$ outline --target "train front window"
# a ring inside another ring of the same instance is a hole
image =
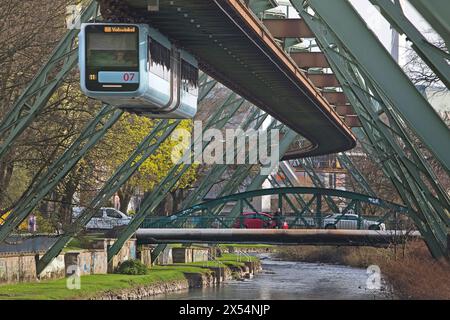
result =
[[[87,59],[86,63],[88,68],[110,69],[121,69],[138,68],[139,64],[138,53],[138,38],[137,33],[104,33],[95,32],[87,34]]]

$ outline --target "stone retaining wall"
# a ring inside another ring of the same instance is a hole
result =
[[[151,284],[147,286],[141,286],[133,288],[103,293],[91,300],[136,300],[155,295],[185,290],[189,290],[191,288],[199,288],[215,286],[225,281],[233,279],[238,279],[249,278],[253,276],[255,272],[259,272],[261,269],[261,264],[259,262],[246,262],[246,267],[204,267],[212,271],[208,274],[192,273],[185,273],[186,279],[181,280],[158,283]]]
[[[115,240],[111,239],[107,239],[94,244],[92,249],[84,249],[76,251],[65,252],[56,257],[43,271],[39,276],[39,280],[56,279],[64,278],[68,274],[73,274],[78,266],[80,275],[97,274],[105,274],[110,271],[112,272],[119,264],[128,259],[136,259],[136,240],[132,239],[127,242],[119,253],[108,266],[107,259],[107,247]],[[38,253],[18,253],[14,254],[10,253],[0,255],[0,284],[37,281],[36,268],[36,255],[42,256],[42,252]]]

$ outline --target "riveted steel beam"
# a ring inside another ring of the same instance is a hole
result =
[[[78,56],[75,41],[79,31],[75,29],[69,30],[54,50],[47,61],[37,73],[34,78],[20,96],[0,123],[0,159],[4,156],[18,137],[30,124],[43,109],[51,96],[59,86],[68,73],[74,68],[78,60]],[[81,15],[80,21],[85,22],[96,16],[97,10],[97,3],[91,0]]]
[[[274,37],[279,38],[313,38],[314,35],[302,19],[264,19],[263,22],[266,27]]]
[[[340,84],[334,74],[320,74],[308,73],[308,78],[312,81],[314,85],[320,88],[329,87],[340,87]]]
[[[95,118],[88,123],[80,135],[74,142],[48,169],[44,174],[36,179],[34,184],[21,196],[20,200],[12,210],[2,226],[0,226],[0,243],[16,228],[20,225],[24,219],[28,216],[50,191],[54,189],[58,184],[70,171],[79,161],[106,133],[118,120],[123,112],[111,106],[104,106]]]
[[[109,261],[117,254],[124,244],[132,235],[135,231],[143,222],[148,215],[159,205],[185,172],[191,167],[191,164],[183,163],[178,163],[170,170],[165,178],[143,199],[139,210],[122,232],[116,241],[108,250],[108,259]],[[209,120],[203,130],[207,130],[211,128],[222,129],[228,122],[242,105],[244,104],[245,100],[235,94],[231,94],[225,102],[220,106]],[[204,142],[195,138],[191,147],[195,150],[197,145],[201,145],[201,152],[208,146],[209,142]],[[183,158],[187,159],[191,157],[191,151],[189,148],[186,152]]]
[[[293,51],[289,53],[291,57],[300,68],[305,68],[305,69],[317,67],[322,68],[329,68],[329,64],[325,56],[322,52],[297,52]]]
[[[151,132],[138,146],[126,162],[121,165],[114,174],[105,184],[101,190],[70,226],[68,230],[62,235],[57,240],[52,246],[37,262],[36,267],[39,276],[45,268],[62,250],[67,243],[75,236],[82,231],[85,225],[92,219],[95,214],[119,189],[132,175],[148,157],[154,153],[164,141],[175,129],[181,121],[179,120],[175,121],[161,120]]]
[[[400,4],[396,5],[390,0],[370,0],[371,3],[379,7],[382,14],[388,21],[398,32],[407,36],[409,41],[413,42],[413,48],[449,89],[450,87],[450,55],[447,53],[441,50],[426,40],[426,39],[407,17],[404,14]],[[447,22],[450,14],[450,6],[447,4]],[[442,4],[445,1],[441,1]]]
[[[446,228],[449,224],[449,204],[448,197],[424,159],[423,155],[414,146],[407,134],[404,121],[401,121],[391,106],[387,107],[381,91],[373,85],[369,76],[346,50],[345,46],[338,40],[334,33],[321,19],[318,15],[313,17],[300,6],[298,6],[299,13],[315,33],[320,47],[325,54],[340,82],[346,84],[342,87],[350,100],[363,125],[363,131],[355,130],[362,144],[369,152],[390,179],[404,202],[411,208],[408,214],[413,219],[420,231],[424,236],[432,254],[436,257],[446,256]]]
[[[441,118],[415,87],[386,50],[374,33],[369,30],[366,24],[348,1],[331,1],[309,0],[307,1],[318,15],[324,20],[326,24],[335,34],[339,41],[343,43],[348,51],[355,59],[360,67],[371,81],[383,94],[390,103],[392,108],[399,114],[409,127],[430,150],[446,170],[450,172],[450,150],[447,145],[450,140],[450,131]],[[296,8],[303,8],[302,0],[290,0]]]
[[[433,29],[439,33],[446,43],[449,50],[450,48],[450,19],[449,21],[450,3],[445,0],[410,0],[409,2],[414,6],[433,28]]]

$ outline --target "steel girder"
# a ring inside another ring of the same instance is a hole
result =
[[[407,207],[378,198],[367,195],[341,190],[304,187],[291,187],[267,189],[252,189],[260,181],[254,181],[256,182],[247,188],[253,190],[250,190],[240,193],[233,194],[204,202],[178,212],[174,215],[181,216],[187,213],[191,214],[195,212],[203,212],[207,210],[212,211],[215,207],[220,207],[227,203],[233,202],[237,202],[241,200],[270,195],[292,194],[337,197],[351,200],[355,202],[359,202],[402,213],[406,213],[410,210]]]
[[[64,79],[77,63],[78,57],[77,47],[74,43],[79,31],[74,29],[67,32],[63,39],[59,43],[44,66],[39,70],[34,78],[15,103],[0,124],[0,159],[3,157],[18,137],[36,117],[43,109],[51,96],[59,86]],[[97,15],[97,2],[91,1],[81,15],[80,22],[86,22]]]
[[[236,192],[245,179],[249,176],[251,172],[257,165],[251,164],[244,164],[246,165],[241,165],[236,169],[223,188],[219,196],[220,197]],[[280,144],[280,157],[281,159],[289,147],[289,145],[299,136],[291,130],[286,128],[283,124],[278,123],[275,119],[269,126],[268,129],[278,129],[287,131]],[[204,220],[201,225],[197,225],[197,227],[206,227],[214,221],[215,217],[217,217],[223,208],[223,206],[218,206],[214,211],[208,213],[208,219]],[[252,189],[260,187],[268,175],[257,175],[247,188],[251,188]],[[182,224],[186,215],[189,215],[189,211],[176,215],[174,215],[175,219],[169,222],[176,227]],[[152,253],[152,262],[156,259],[167,246],[168,245],[162,244],[157,246],[155,250]],[[260,119],[256,118],[257,121],[255,126],[259,127],[264,121],[267,115],[264,113],[264,117]],[[234,206],[231,216],[238,214],[239,206]],[[211,180],[210,184],[211,186],[216,182]],[[193,204],[184,203],[186,207]],[[248,153],[246,156],[246,163],[248,160]]]
[[[277,0],[246,0],[247,5],[255,15],[259,16],[260,14],[269,9],[275,8],[278,5]]]
[[[74,222],[70,229],[63,235],[56,242],[37,263],[37,274],[40,274],[45,268],[60,252],[70,239],[80,231],[102,205],[118,191],[123,184],[127,182],[134,172],[139,169],[140,165],[154,153],[176,128],[181,121],[179,120],[174,121],[164,120],[158,122],[153,129],[130,156],[128,160],[122,164],[95,197],[88,206]],[[210,79],[204,72],[200,77],[199,82],[199,95],[203,100],[218,82]],[[68,157],[61,159],[57,164],[64,165]],[[123,111],[117,110],[117,120]],[[86,148],[80,153],[80,157],[87,152]],[[98,141],[100,137],[91,142],[93,146]],[[104,129],[103,135],[108,130]]]
[[[286,127],[285,133],[281,139],[279,147],[280,161],[288,150],[291,144],[298,138],[298,134],[290,129]],[[250,184],[245,188],[246,192],[247,192],[259,189],[267,178],[268,178],[270,174],[264,175],[259,174],[255,176]],[[231,218],[237,218],[242,212],[240,204],[236,204],[228,215]],[[273,172],[277,168],[278,164],[275,164],[270,171]],[[216,215],[219,213],[217,211]]]
[[[0,243],[29,215],[46,195],[58,185],[58,184],[70,171],[79,161],[106,133],[119,119],[124,112],[110,106],[104,106],[94,119],[88,123],[78,138],[72,144],[47,170],[44,174],[36,178],[35,181],[21,197],[19,201],[10,214],[3,225],[0,228]]]
[[[219,180],[226,171],[229,166],[226,164],[215,164],[208,173],[202,180],[196,191],[186,198],[182,206],[183,208],[191,206],[196,203],[201,202],[210,190],[215,183]],[[251,106],[253,110],[250,113],[250,115],[240,128],[245,131],[249,129],[250,124],[254,123],[253,128],[254,130],[258,130],[262,124],[267,118],[268,114],[263,112],[255,106]],[[235,158],[237,157],[237,154],[235,146],[233,146]],[[229,149],[225,152],[228,153]]]
[[[446,43],[449,50],[450,48],[450,22],[449,18],[450,10],[450,3],[445,0],[408,0],[421,14],[434,29],[435,31],[439,33]]]
[[[298,220],[302,220],[306,227],[310,227],[310,224],[305,220],[303,216],[307,211],[312,214],[312,212],[309,207],[309,206],[301,196],[302,195],[294,194],[295,201],[297,201],[298,207],[294,205],[288,196],[284,196],[285,200],[296,214],[296,217],[293,223],[295,225]],[[283,167],[280,167],[283,177],[282,177],[285,187],[291,188],[296,186],[292,184],[288,177],[284,172]],[[283,188],[278,182],[273,176],[269,176],[268,179],[273,188]],[[301,209],[301,211],[298,210]]]
[[[372,4],[378,6],[381,10],[381,12],[388,22],[401,34],[405,34],[412,43],[413,48],[424,61],[435,73],[450,90],[450,67],[449,63],[450,59],[450,55],[435,46],[426,40],[426,39],[408,19],[404,14],[400,4],[396,5],[390,0],[370,0]],[[450,6],[447,4],[447,21],[450,14]],[[433,1],[427,0],[428,3]]]
[[[104,185],[100,191],[90,203],[69,227],[64,234],[59,237],[55,243],[37,262],[36,266],[38,276],[45,268],[62,250],[67,243],[76,235],[83,230],[84,226],[90,221],[95,214],[119,189],[132,175],[148,157],[154,153],[165,140],[175,129],[182,120],[171,121],[167,120],[161,120],[151,132],[140,144],[135,150],[126,162],[121,165],[114,174]]]
[[[415,87],[386,50],[374,33],[370,31],[365,23],[347,0],[335,1],[309,0],[307,2],[321,18],[333,32],[335,36],[345,47],[357,63],[359,68],[376,88],[385,102],[407,124],[409,128],[435,156],[445,169],[450,173],[450,151],[448,147],[448,141],[450,141],[450,131],[441,118]],[[303,10],[303,0],[290,0],[297,10]]]
[[[226,171],[229,166],[226,164],[215,164],[213,167],[203,179],[197,190],[184,200],[182,204],[182,208],[187,208],[197,203],[201,202],[214,185],[222,176]],[[252,123],[253,125],[253,129],[258,130],[268,116],[268,115],[255,106],[252,106],[250,112],[250,117],[248,117],[240,127],[243,130],[247,130]],[[166,249],[167,245],[165,244],[160,244],[152,251],[151,255],[152,261],[155,261],[162,252]],[[246,177],[245,173],[240,173],[234,178],[235,174],[240,170],[236,170],[233,175],[228,181],[228,182],[240,179],[240,184]],[[177,216],[175,220],[170,220],[170,224],[178,228],[184,217]],[[236,186],[233,190],[228,184],[222,188],[221,195],[225,195],[234,191],[237,187]],[[237,156],[236,148],[233,144],[233,146],[226,150],[227,153],[232,148],[236,160]],[[150,225],[145,227],[151,227],[151,223]],[[240,166],[241,168],[245,166]]]
[[[365,193],[370,195],[374,197],[376,196],[376,194],[371,187],[369,183],[365,177],[362,173],[354,164],[351,159],[348,155],[344,153],[339,153],[337,157],[339,161],[350,173],[354,179],[358,184],[364,191]]]
[[[297,3],[297,8],[300,14],[316,35],[318,43],[330,62],[333,70],[343,86],[344,91],[354,107],[363,125],[364,131],[363,135],[359,131],[359,138],[363,141],[370,141],[365,146],[380,165],[385,173],[391,180],[405,203],[412,209],[409,214],[425,237],[431,251],[436,258],[446,254],[447,238],[446,229],[449,224],[449,203],[448,198],[420,151],[415,148],[409,137],[407,123],[403,121],[384,95],[371,80],[367,73],[334,34],[334,30],[317,14],[313,17]],[[295,7],[296,1],[292,1]]]
[[[320,178],[315,171],[314,168],[311,158],[307,158],[303,159],[298,160],[309,176],[313,182],[313,184],[317,187],[321,188],[325,188],[325,186]],[[325,195],[325,200],[328,204],[329,208],[335,212],[339,212],[339,209],[335,202],[331,197],[326,197]]]
[[[125,242],[130,238],[137,228],[141,225],[144,220],[164,199],[184,173],[192,166],[190,164],[179,163],[172,167],[172,168],[163,180],[156,186],[154,190],[143,199],[139,210],[128,225],[123,230],[116,241],[108,250],[108,260],[110,261],[119,251]],[[219,129],[223,128],[236,112],[246,101],[233,93],[228,98],[216,111],[208,121],[206,125],[203,129],[204,131],[214,127],[214,128]],[[200,144],[202,147],[202,151],[207,147],[208,143],[204,143],[201,141],[195,141],[191,144],[194,149],[196,144]],[[182,158],[191,157],[191,150],[189,149]]]

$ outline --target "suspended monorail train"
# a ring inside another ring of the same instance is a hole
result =
[[[88,96],[133,113],[146,115],[155,118],[191,118],[196,114],[198,93],[198,61],[186,51],[175,46],[169,39],[153,28],[145,24],[125,24],[87,23],[82,25],[79,37],[79,60],[81,89]]]

